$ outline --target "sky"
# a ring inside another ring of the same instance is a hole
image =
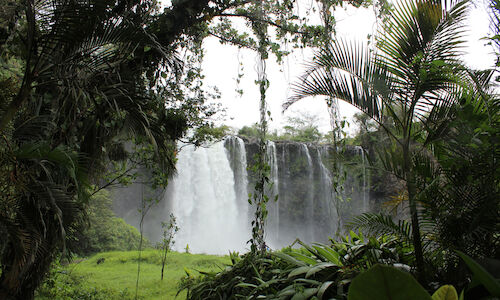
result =
[[[221,45],[216,38],[208,38],[204,41],[205,57],[202,67],[204,71],[205,79],[204,85],[217,86],[221,92],[221,97],[220,101],[226,109],[226,117],[222,123],[238,129],[246,125],[251,125],[259,121],[259,91],[254,82],[257,77],[255,66],[258,58],[256,54],[249,50],[238,50],[235,46]],[[270,82],[270,86],[267,92],[268,109],[271,113],[270,130],[280,129],[286,122],[287,117],[303,113],[317,116],[317,124],[321,131],[325,133],[330,130],[329,119],[326,104],[323,97],[312,97],[301,100],[290,107],[286,112],[282,113],[282,103],[291,95],[290,84],[296,81],[303,72],[305,62],[310,61],[313,55],[312,50],[299,50],[288,56],[282,65],[278,65],[272,56],[266,63],[267,76]],[[487,45],[487,40],[480,40],[489,33],[489,18],[486,7],[487,0],[475,1],[475,6],[470,12],[468,20],[468,32],[464,60],[469,67],[480,69],[493,67],[495,60],[492,47]],[[339,8],[335,11],[337,36],[347,37],[367,42],[367,35],[372,33],[376,30],[375,19],[372,8],[349,8]],[[340,101],[340,115],[348,120],[351,124],[348,132],[353,135],[356,129],[351,120],[357,109],[344,102]],[[236,79],[240,62],[244,68],[244,75],[238,86]],[[235,89],[243,89],[243,96],[238,95]]]

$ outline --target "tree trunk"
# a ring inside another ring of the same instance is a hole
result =
[[[11,300],[33,300],[35,291],[50,266],[52,259],[50,254],[45,257],[30,261],[23,261],[23,257],[20,256],[13,253],[12,248],[5,251],[2,264],[3,268],[0,278],[0,299]]]
[[[404,174],[406,182],[407,188],[410,211],[412,231],[412,240],[414,248],[414,252],[416,261],[417,278],[421,284],[426,285],[425,268],[420,230],[418,215],[417,205],[415,197],[416,197],[416,189],[414,181],[414,174],[412,170],[411,163],[412,165],[410,154],[409,145],[409,141],[408,139],[403,148],[404,170]]]
[[[420,229],[418,215],[417,205],[415,197],[415,188],[414,183],[408,180],[413,180],[413,176],[409,176],[407,183],[408,195],[410,207],[411,222],[412,228],[412,236],[416,261],[417,273],[417,277],[420,283],[424,285],[426,284],[425,267],[421,237],[420,233]]]

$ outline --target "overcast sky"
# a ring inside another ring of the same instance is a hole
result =
[[[216,85],[222,93],[221,103],[227,108],[227,116],[224,124],[238,128],[258,122],[259,118],[259,99],[258,88],[255,84],[256,76],[255,66],[257,59],[256,54],[248,50],[239,50],[235,46],[221,45],[216,38],[207,38],[204,43],[206,53],[203,67],[206,78],[204,84],[210,86]],[[267,94],[268,106],[272,116],[271,129],[280,129],[286,122],[286,117],[302,112],[317,115],[319,128],[326,133],[329,129],[329,120],[325,100],[319,97],[304,99],[291,106],[283,115],[281,111],[281,105],[291,93],[289,87],[302,73],[304,63],[312,58],[312,51],[297,51],[285,59],[283,66],[276,64],[274,59],[270,58],[267,63],[267,73],[270,84]],[[492,67],[495,61],[492,48],[486,45],[488,41],[480,39],[489,34],[489,17],[486,10],[486,0],[476,1],[476,7],[472,9],[469,18],[469,35],[464,59],[470,67],[481,69]],[[338,36],[346,36],[360,40],[367,40],[367,35],[375,30],[375,17],[371,8],[354,8],[350,7],[346,9],[341,8],[336,11],[337,24],[336,29]],[[340,108],[341,115],[349,120],[355,112],[355,108],[341,101]],[[238,62],[243,62],[244,70],[244,75],[238,87],[235,79],[238,73]],[[244,90],[243,96],[239,96],[236,91],[237,87]],[[352,126],[351,133],[356,129]]]

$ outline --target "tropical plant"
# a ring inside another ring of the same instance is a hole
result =
[[[184,135],[189,126],[203,127],[203,119],[213,114],[214,110],[206,111],[204,103],[208,97],[201,85],[201,40],[209,34],[219,37],[223,41],[255,49],[256,39],[233,29],[227,18],[244,18],[263,27],[276,26],[278,39],[287,40],[291,38],[296,44],[305,45],[318,44],[317,33],[323,28],[303,23],[294,12],[294,1],[267,1],[265,7],[271,14],[255,14],[262,1],[232,0],[174,1],[160,13],[155,0],[83,1],[45,0],[2,0],[0,15],[0,80],[2,88],[0,95],[1,170],[2,210],[0,214],[0,229],[2,233],[0,291],[0,297],[10,299],[31,299],[33,292],[58,252],[64,248],[66,234],[75,220],[83,217],[81,213],[87,199],[90,183],[97,184],[108,161],[126,159],[125,142],[132,137],[137,146],[146,149],[144,166],[153,167],[158,179],[153,184],[165,185],[175,166],[175,140]],[[184,46],[191,49],[185,74],[180,74],[180,62],[173,51]],[[277,44],[266,40],[262,45],[262,52],[274,52],[279,60],[286,54]],[[265,80],[260,80],[262,90],[269,83]],[[328,1],[329,7],[344,1]],[[206,24],[215,18],[219,19],[210,27]]]
[[[360,274],[354,278],[349,288],[348,296],[348,300],[362,300],[367,299],[380,300],[387,299],[402,300],[407,299],[424,300],[458,300],[458,296],[455,288],[450,285],[445,285],[436,290],[432,296],[408,273],[389,266],[375,265],[367,271]]]
[[[188,299],[232,299],[239,298],[250,299],[261,298],[284,299],[307,299],[314,297],[321,299],[347,299],[347,291],[353,277],[378,263],[383,263],[393,265],[403,269],[410,269],[407,265],[412,249],[406,246],[393,237],[385,236],[367,239],[360,234],[352,232],[340,241],[332,241],[331,245],[316,243],[308,245],[298,240],[291,246],[264,256],[255,256],[250,253],[238,258],[232,257],[232,265],[220,272],[206,273],[201,273],[201,277],[196,277],[188,271],[180,287],[188,290]],[[301,248],[291,248],[296,242]]]
[[[500,204],[498,164],[499,154],[496,146],[497,142],[499,117],[498,98],[492,94],[489,84],[492,72],[484,72],[477,77],[476,90],[453,108],[455,118],[449,122],[447,132],[443,134],[441,140],[432,143],[432,156],[415,155],[413,163],[421,207],[420,220],[425,226],[421,226],[424,249],[428,263],[434,267],[434,280],[452,283],[459,287],[463,286],[466,271],[465,266],[460,266],[460,261],[454,250],[462,251],[477,259],[498,256],[499,242],[499,219],[498,208]],[[366,229],[373,234],[388,233],[396,234],[403,240],[408,240],[411,230],[405,222],[396,224],[387,216],[371,214],[364,214],[353,221],[354,227]]]
[[[468,5],[467,1],[456,2],[444,4],[440,1],[402,1],[397,4],[379,31],[376,38],[376,49],[369,49],[359,43],[338,39],[318,53],[303,77],[294,87],[296,94],[285,103],[284,108],[307,96],[324,95],[345,101],[357,107],[383,127],[391,140],[390,147],[384,148],[380,156],[386,170],[391,172],[406,183],[412,230],[412,240],[414,247],[418,278],[425,283],[425,269],[419,222],[418,203],[418,193],[413,162],[416,156],[426,152],[426,147],[441,136],[447,127],[449,118],[453,116],[452,106],[459,101],[465,72],[458,59],[459,49],[463,35],[462,22],[465,18]],[[388,121],[394,124],[393,128],[384,126]]]
[[[472,278],[470,284],[466,289],[462,290],[459,297],[457,291],[453,285],[444,285],[440,287],[431,295],[409,274],[393,267],[381,265],[376,265],[355,277],[349,287],[348,300],[377,299],[413,299],[451,300],[476,299],[491,299],[500,295],[500,284],[497,278],[483,268],[483,266],[462,252],[457,251],[458,255],[463,259],[472,273]],[[496,260],[490,260],[489,264],[498,266],[500,261]],[[477,288],[482,286],[483,290]]]
[[[493,44],[495,48],[495,50],[497,57],[496,66],[499,67],[500,65],[500,1],[496,0],[492,0],[490,3],[490,25],[491,31],[493,34],[493,36],[489,37]],[[497,77],[496,80],[497,82],[500,81],[500,78]]]
[[[470,284],[467,288],[469,291],[473,290],[475,294],[470,295],[479,297],[479,291],[473,289],[480,285],[488,292],[482,294],[482,298],[488,299],[491,296],[496,297],[500,297],[500,282],[498,276],[498,267],[500,264],[500,260],[489,259],[488,264],[491,270],[492,269],[496,268],[496,277],[485,269],[483,266],[473,259],[465,254],[457,250],[457,252],[461,259],[465,262],[472,273],[472,276]]]

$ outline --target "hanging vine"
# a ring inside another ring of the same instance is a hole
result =
[[[328,98],[327,101],[328,110],[332,135],[332,141],[333,151],[329,151],[329,167],[331,174],[331,191],[334,208],[337,215],[336,233],[337,237],[341,233],[342,221],[341,212],[343,204],[348,200],[345,197],[344,185],[347,175],[345,171],[342,167],[343,156],[345,152],[345,140],[342,136],[346,134],[343,130],[346,123],[339,118],[339,104],[337,99],[333,98]],[[339,5],[338,1],[321,0],[320,5],[320,15],[324,27],[322,43],[324,48],[332,40],[331,36],[335,34],[335,27],[336,21],[331,9],[335,10],[335,5]]]
[[[256,70],[258,74],[258,78],[256,82],[259,88],[260,94],[259,108],[260,110],[259,135],[259,150],[255,158],[256,164],[252,167],[256,175],[256,180],[253,197],[249,200],[255,207],[255,214],[252,223],[252,236],[250,240],[252,253],[264,253],[266,250],[264,235],[266,219],[268,214],[267,205],[269,198],[266,194],[267,186],[270,185],[270,167],[267,160],[267,143],[266,138],[268,117],[271,115],[267,109],[266,94],[269,84],[266,73],[266,61],[268,57],[268,53],[269,41],[267,31],[267,26],[262,21],[253,21],[252,28],[257,37],[258,45],[257,51],[258,55],[256,66]],[[256,7],[257,20],[263,20],[263,4],[264,0],[257,0]]]

